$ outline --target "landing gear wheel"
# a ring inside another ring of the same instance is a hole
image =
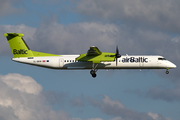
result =
[[[97,76],[95,70],[91,70],[90,73],[94,79],[96,76]]]
[[[169,71],[166,71],[166,74],[169,74]]]
[[[92,73],[92,77],[95,78],[97,76],[95,72],[93,75]]]

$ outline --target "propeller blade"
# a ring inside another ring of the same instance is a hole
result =
[[[116,59],[116,67],[117,65],[117,57]]]
[[[116,48],[116,56],[115,54],[116,66],[117,66],[118,61],[116,60],[122,56],[119,54],[119,50],[117,45]]]
[[[118,46],[116,46],[116,54],[119,54]]]

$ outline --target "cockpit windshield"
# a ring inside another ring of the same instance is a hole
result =
[[[158,60],[167,60],[164,58],[158,58]]]

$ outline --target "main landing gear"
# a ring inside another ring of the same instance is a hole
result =
[[[98,65],[97,63],[96,66],[93,62],[92,69],[90,72],[90,73],[94,79],[97,75],[96,74],[96,73],[98,69],[96,69]]]
[[[90,73],[94,79],[97,75],[96,74],[96,71],[95,70],[91,70]]]
[[[94,79],[97,75],[96,74],[96,73],[98,69],[96,69],[98,65],[98,64],[93,63],[92,65],[92,69],[91,69],[90,73]],[[116,50],[115,57],[116,65],[117,67],[118,62],[118,58],[122,57],[121,56],[119,53],[119,50],[117,45]],[[92,62],[93,62],[93,61],[92,60]]]
[[[168,67],[165,73],[168,74],[169,74],[169,69]]]

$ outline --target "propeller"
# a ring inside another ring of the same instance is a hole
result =
[[[117,59],[121,57],[120,53],[119,55],[119,50],[117,45],[116,48],[116,52],[115,56],[116,62],[116,67],[118,62]]]

